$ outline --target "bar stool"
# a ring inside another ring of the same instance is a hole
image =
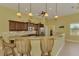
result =
[[[0,56],[3,56],[4,55],[3,44],[3,40],[1,36],[0,39]]]
[[[11,40],[9,33],[10,34],[9,32],[5,32],[1,34],[1,35],[3,39],[3,44],[4,56],[8,56],[11,55],[15,56],[15,54],[14,50],[15,46],[14,41],[13,43],[9,41]]]
[[[31,40],[26,37],[19,37],[15,39],[15,42],[18,53],[22,56],[24,55],[31,56],[31,52],[30,54],[31,50]]]
[[[8,43],[3,40],[3,46],[4,52],[4,56],[8,56],[11,55],[15,56],[15,50],[14,52],[15,44],[12,42],[10,42]]]
[[[40,44],[41,52],[41,56],[51,56],[52,49],[54,45],[54,38],[44,37],[46,38],[40,39]]]
[[[24,51],[27,56],[31,56],[31,40],[26,37],[23,37],[25,44],[24,48],[25,46],[25,51]]]

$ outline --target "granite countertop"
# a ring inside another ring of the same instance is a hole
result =
[[[63,32],[63,34],[51,36],[25,36],[29,39],[34,39],[35,40],[42,39],[47,37],[48,39],[48,37],[51,38],[57,39],[60,38],[60,39],[63,38],[64,39],[65,38],[65,34]],[[22,37],[22,35],[28,35],[29,33],[30,32],[26,32],[22,31],[24,32],[16,32],[18,33],[14,32],[9,33],[11,34],[7,33],[8,34],[7,37],[11,38]],[[2,36],[5,37],[6,37],[6,35]],[[1,33],[0,36],[1,37],[2,37]],[[32,33],[31,31],[30,34]],[[35,33],[34,31],[33,33]],[[11,40],[13,40],[12,38]],[[18,35],[15,35],[16,34]]]
[[[61,38],[65,39],[65,35],[63,34],[59,36],[31,36],[26,38],[33,39],[40,39],[48,37],[46,38],[50,38],[59,39],[57,38],[61,39]]]
[[[64,36],[55,37],[53,36],[26,36],[28,37],[24,37],[32,40],[37,40],[45,38],[54,38],[55,40],[60,39],[64,39]],[[14,40],[15,37],[11,37],[10,41],[11,40]]]

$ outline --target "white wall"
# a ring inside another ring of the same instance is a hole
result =
[[[77,8],[79,5],[76,3],[58,3],[58,8],[57,6],[58,11],[57,9],[58,13],[59,17],[60,16],[73,14],[74,13],[79,12],[79,9]],[[39,13],[43,10],[45,10],[45,4],[43,3],[32,3],[32,12],[33,14],[38,16]],[[48,3],[47,5],[49,17],[52,17],[52,19],[54,15],[55,17],[56,11],[56,4],[54,3]],[[25,9],[27,8],[26,14],[27,12],[28,14],[30,7],[30,5],[28,3],[24,4],[26,3],[21,3],[20,6],[21,7],[20,10],[25,13]],[[17,9],[18,5],[15,3],[3,3],[5,4],[1,3],[3,4],[0,3],[0,5],[1,5],[14,9],[18,10]],[[72,7],[73,7],[73,8],[72,9]],[[51,8],[53,9],[50,9]]]

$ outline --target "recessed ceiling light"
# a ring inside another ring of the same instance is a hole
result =
[[[27,11],[27,8],[24,10]]]
[[[52,8],[49,8],[49,10],[52,10]]]

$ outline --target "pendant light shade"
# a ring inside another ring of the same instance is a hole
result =
[[[19,17],[21,17],[22,16],[20,12],[19,11],[16,15]]]
[[[30,11],[28,15],[31,17],[33,16],[33,15],[31,11],[31,2],[30,4]]]
[[[18,16],[16,17],[21,17],[22,16],[20,12],[20,3],[18,3],[18,11],[16,15]]]
[[[47,9],[47,2],[45,6],[46,10],[45,15],[43,16],[47,17],[48,16]]]
[[[31,12],[27,15],[32,16],[33,16]]]
[[[59,16],[54,16],[55,19],[59,18],[57,17]]]
[[[44,16],[48,16],[48,15],[47,11]]]
[[[54,19],[58,19],[57,10],[57,2],[56,5],[56,16],[55,14]]]

